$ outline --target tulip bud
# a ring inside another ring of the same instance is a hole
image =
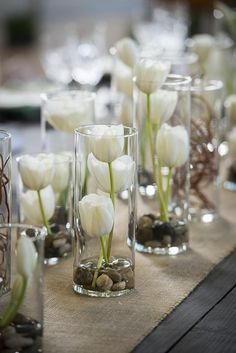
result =
[[[137,86],[142,92],[146,94],[150,94],[159,89],[166,79],[170,71],[170,62],[162,62],[147,58],[143,58],[135,65],[134,70],[135,81]]]
[[[31,190],[40,190],[44,188],[50,184],[52,180],[54,172],[54,162],[51,155],[40,153],[36,157],[28,155],[24,155],[19,158],[19,170],[21,177],[24,186]]]
[[[55,170],[53,178],[51,184],[53,189],[55,193],[60,193],[65,190],[68,186],[69,177],[70,173],[70,162],[69,157],[66,156],[61,154],[62,155],[57,154],[59,155],[54,155],[55,165]]]
[[[96,158],[101,161],[106,162],[111,162],[117,158],[122,154],[124,146],[124,129],[123,125],[110,126],[102,125],[95,125],[93,129],[92,134],[90,141],[91,149]]]
[[[192,42],[191,46],[192,50],[193,51],[198,55],[200,63],[203,64],[204,64],[209,55],[211,50],[215,47],[216,43],[215,38],[212,36],[208,34],[199,34],[192,37]]]
[[[228,143],[229,153],[232,155],[230,156],[236,157],[236,127],[234,127],[229,133],[227,137]]]
[[[102,196],[95,194],[89,194],[82,198],[82,199],[79,203],[79,210],[80,220],[82,228],[86,234],[92,237],[99,237],[110,233],[113,227],[114,219],[114,210],[112,202],[109,197]]]
[[[229,120],[230,122],[235,123],[236,123],[236,94],[235,94],[227,97],[224,104],[225,106],[225,112],[226,116]]]
[[[128,189],[133,182],[134,179],[135,163],[129,155],[123,155],[112,162],[112,169],[114,181],[114,192],[120,192]],[[88,157],[88,168],[92,176],[96,181],[97,185],[102,191],[110,193],[111,192],[109,171],[108,164],[100,161],[96,159],[91,152]]]
[[[93,122],[94,114],[94,109],[93,100],[89,101],[85,95],[84,102],[81,97],[78,102],[74,97],[66,96],[58,97],[59,98],[48,102],[47,109],[45,114],[48,122],[56,129],[63,132],[70,133],[74,133],[75,129],[82,125],[88,124]]]
[[[169,120],[173,114],[175,110],[177,104],[178,96],[177,92],[173,91],[170,91],[162,90],[161,89],[150,95],[151,104],[150,107],[150,117],[152,122],[156,124],[160,125]]]
[[[24,217],[29,222],[32,224],[37,225],[41,225],[45,222],[43,222],[42,214],[40,209],[38,197],[37,192],[31,190],[27,190],[26,192],[21,195],[21,206]],[[50,185],[43,189],[41,191],[41,195],[45,216],[48,221],[53,215],[55,210],[55,196],[52,188]]]
[[[133,76],[132,72],[130,68],[125,66],[122,64],[118,64],[114,75],[114,80],[116,87],[117,90],[125,95],[130,98],[132,98],[133,90]]]
[[[133,68],[134,65],[136,61],[138,53],[138,48],[135,42],[130,38],[123,38],[116,43],[116,49],[118,58],[125,64],[131,68]]]
[[[25,278],[26,280],[30,278],[33,271],[35,267],[37,258],[37,253],[34,245],[32,241],[27,235],[23,234],[21,234],[17,242],[16,257],[16,263],[17,269],[19,274]]]
[[[184,164],[187,160],[189,155],[189,139],[187,131],[183,126],[176,126],[172,127],[166,123],[161,126],[160,131],[158,131],[156,144],[157,152],[157,157],[161,162],[163,166],[172,167],[179,167]]]

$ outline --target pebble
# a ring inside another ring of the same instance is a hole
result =
[[[126,286],[126,282],[124,281],[119,281],[121,282],[114,283],[111,289],[113,291],[117,291],[124,290]]]
[[[96,284],[98,288],[99,289],[103,291],[110,290],[112,288],[113,284],[113,282],[110,277],[105,274],[103,274],[97,278],[96,283]]]
[[[12,321],[15,325],[19,325],[26,324],[30,321],[29,320],[27,317],[20,313],[17,313]]]
[[[74,276],[74,282],[77,284],[86,285],[90,285],[92,282],[93,278],[93,274],[88,270],[84,268],[78,268],[75,273]]]
[[[123,279],[126,283],[126,287],[127,289],[131,289],[134,288],[134,273],[132,269],[130,267],[129,269],[125,269],[123,272],[122,277],[122,281]]]
[[[113,282],[115,283],[120,282],[122,278],[121,279],[121,274],[115,270],[113,269],[105,269],[107,270],[103,271],[103,273],[110,277]]]
[[[172,240],[171,236],[167,235],[166,234],[163,238],[162,243],[164,246],[171,246]]]
[[[138,221],[138,227],[142,228],[151,227],[152,227],[153,221],[149,216],[145,215],[141,217],[140,217]]]
[[[11,338],[12,336],[16,335],[16,329],[12,326],[7,326],[2,332],[2,337],[4,340],[7,339]]]
[[[24,337],[19,334],[15,334],[15,335],[10,337],[6,339],[4,339],[4,344],[7,348],[11,348],[20,349],[24,347],[29,347],[33,345],[34,344],[34,340],[32,338],[28,337]]]
[[[66,241],[66,238],[61,238],[53,240],[52,245],[53,243],[53,247],[57,249],[63,247],[66,243],[67,239]]]
[[[70,243],[66,243],[66,244],[58,249],[58,255],[61,256],[65,255],[70,252],[71,252],[71,250],[72,248]]]
[[[161,242],[153,240],[154,241],[148,241],[144,243],[145,247],[158,248],[162,247],[162,246]]]

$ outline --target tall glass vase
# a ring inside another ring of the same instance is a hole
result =
[[[134,245],[136,222],[136,194],[137,132],[134,128],[124,127],[120,125],[91,125],[76,129],[75,146],[75,163],[76,167],[75,178],[75,229],[76,237],[74,253],[74,264],[73,287],[75,292],[98,297],[110,297],[119,296],[129,292],[134,288]],[[119,192],[125,190],[128,194],[128,199],[124,202],[117,197]],[[130,246],[127,246],[127,238]]]
[[[3,130],[0,130],[0,223],[11,222],[11,135],[7,132]],[[10,238],[6,236],[2,231],[0,234],[0,295],[8,291],[9,287],[10,275],[10,248],[11,250]]]
[[[191,91],[191,141],[190,164],[191,171],[190,186],[190,211],[191,219],[208,223],[212,221],[218,216],[219,196],[219,188],[220,184],[219,175],[219,157],[218,150],[220,139],[220,125],[222,117],[223,82],[214,80],[212,81],[196,79],[192,84]]]
[[[190,88],[191,78],[177,75],[168,75],[165,82],[161,85],[155,79],[148,81],[137,75],[134,79],[136,87],[135,99],[136,109],[136,119],[140,127],[139,139],[141,168],[146,173],[141,175],[153,183],[147,186],[140,184],[138,189],[144,190],[144,195],[149,197],[143,197],[142,204],[138,213],[138,224],[136,236],[136,249],[140,252],[175,255],[186,250],[188,246],[188,203],[189,181],[189,137],[190,115]]]

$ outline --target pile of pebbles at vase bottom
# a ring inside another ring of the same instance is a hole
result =
[[[26,353],[34,353],[40,351],[41,347],[42,334],[42,330],[41,326],[38,321],[28,318],[18,312],[13,320],[10,325],[9,325],[3,329],[0,329],[0,352],[5,353],[23,352]]]
[[[94,288],[92,287],[92,283],[95,271],[89,268],[82,267],[78,267],[74,275],[74,283],[83,286],[83,288],[90,290],[94,290],[103,292],[106,291],[119,291],[127,289],[131,289],[134,288],[134,272],[131,267],[121,268],[123,269],[104,268],[99,271],[98,276],[96,280],[96,287]]]
[[[138,244],[142,244],[146,247],[159,248],[163,248],[173,246],[177,246],[183,243],[188,241],[188,230],[186,224],[182,221],[172,219],[168,222],[163,222],[157,217],[151,214],[147,214],[140,217],[138,223],[136,234],[136,240]]]

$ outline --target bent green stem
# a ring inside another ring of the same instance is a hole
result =
[[[51,235],[52,233],[50,228],[49,225],[48,221],[45,215],[43,204],[41,196],[40,190],[37,190],[37,192],[39,203],[40,210],[42,217],[44,226],[46,227],[48,235]]]
[[[153,171],[153,176],[157,186],[158,195],[160,203],[161,213],[161,218],[164,222],[168,222],[169,218],[168,219],[168,214],[165,205],[165,201],[164,201],[162,184],[161,173],[161,166],[158,162],[158,176],[157,173],[157,167],[155,159],[155,151],[153,139],[152,128],[152,124],[150,118],[150,94],[147,94],[147,111],[148,131],[148,135],[150,147]]]
[[[109,173],[110,179],[110,197],[112,201],[113,205],[114,209],[115,207],[115,196],[114,185],[114,181],[112,167],[112,162],[108,162]],[[111,247],[113,235],[113,227],[109,235],[107,247],[107,257],[109,263],[109,261],[111,251]]]
[[[107,257],[107,255],[105,249],[105,245],[104,243],[105,239],[103,239],[107,236],[104,236],[100,237],[100,253],[97,264],[97,268],[94,274],[92,283],[92,287],[95,288],[96,286],[96,280],[97,280],[100,269],[100,267],[101,269],[103,258],[106,263],[108,262]]]
[[[18,294],[16,295],[12,296],[9,304],[1,319],[0,320],[0,327],[3,328],[9,325],[14,318],[18,311],[18,310],[22,303],[24,298],[25,293],[27,286],[27,281],[22,275],[22,282],[21,287]]]

